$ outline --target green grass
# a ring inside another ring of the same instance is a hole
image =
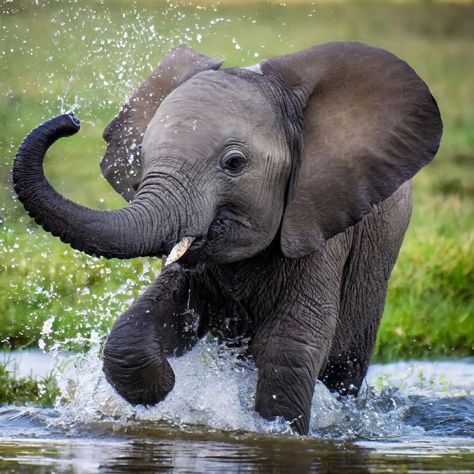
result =
[[[204,1],[205,7],[170,5],[143,0],[132,4],[118,0],[105,3],[86,1],[70,5],[65,2],[40,2],[40,7],[28,2],[5,3],[0,6],[0,35],[2,47],[0,54],[0,187],[0,215],[4,219],[0,229],[0,342],[7,347],[34,346],[41,337],[46,343],[76,340],[77,333],[86,336],[94,331],[103,332],[157,272],[160,264],[144,258],[126,262],[96,260],[73,251],[34,225],[14,199],[8,181],[13,156],[24,135],[36,124],[74,105],[84,127],[77,136],[60,141],[50,152],[45,168],[49,179],[60,191],[78,202],[100,208],[118,208],[124,203],[100,175],[98,165],[104,149],[100,134],[126,97],[171,46],[184,42],[207,55],[225,59],[227,65],[252,64],[267,56],[292,52],[316,43],[337,40],[357,40],[387,48],[405,59],[427,81],[442,111],[445,131],[437,159],[416,177],[413,218],[392,277],[375,357],[379,361],[399,358],[474,354],[474,95],[473,79],[474,5],[466,3],[354,1],[340,2],[288,2],[288,6],[261,2],[216,6]]]
[[[0,363],[0,405],[7,404],[15,404],[20,405],[31,404],[43,407],[49,407],[53,405],[60,393],[60,391],[53,374],[37,379],[30,376],[26,377],[17,377],[14,370],[6,363]]]

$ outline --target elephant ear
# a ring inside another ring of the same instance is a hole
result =
[[[324,242],[359,221],[372,210],[374,205],[386,199],[404,182],[410,179],[422,167],[432,160],[438,149],[442,131],[442,123],[438,107],[427,86],[406,63],[387,51],[358,43],[336,42],[314,47],[296,54],[269,59],[260,64],[263,73],[276,76],[296,93],[303,105],[303,116],[301,156],[296,158],[289,186],[287,203],[281,227],[281,247],[285,256],[295,258],[309,254]]]
[[[103,137],[107,144],[107,149],[101,164],[102,174],[119,194],[129,201],[133,198],[141,179],[140,149],[142,138],[150,121],[164,98],[177,87],[198,72],[219,68],[223,61],[219,61],[197,53],[185,45],[173,49],[165,56],[157,67],[134,93],[119,113],[104,130]]]

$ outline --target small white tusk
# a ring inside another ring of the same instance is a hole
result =
[[[164,266],[167,266],[179,260],[186,252],[192,244],[194,240],[194,237],[184,237],[180,242],[173,247],[169,255],[165,261]]]

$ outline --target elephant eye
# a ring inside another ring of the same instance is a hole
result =
[[[248,161],[244,153],[240,150],[233,149],[227,151],[221,158],[219,164],[220,168],[230,175],[235,176],[239,174],[246,168]]]

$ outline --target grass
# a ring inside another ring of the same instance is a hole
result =
[[[46,344],[62,341],[69,345],[94,331],[104,332],[159,270],[159,262],[140,258],[126,262],[97,260],[75,252],[34,225],[14,199],[8,182],[13,156],[21,140],[32,127],[63,110],[74,107],[84,126],[78,135],[61,141],[50,151],[45,168],[49,179],[61,192],[80,203],[100,208],[118,208],[124,203],[100,175],[98,165],[104,149],[100,134],[126,97],[171,46],[184,42],[205,54],[226,59],[226,65],[252,64],[267,56],[292,52],[316,43],[337,40],[357,40],[387,48],[405,59],[427,81],[442,111],[445,129],[438,158],[415,178],[415,198],[413,218],[392,277],[375,356],[380,361],[414,357],[465,356],[474,354],[474,111],[474,66],[472,45],[474,38],[474,5],[469,3],[349,1],[341,2],[288,2],[288,6],[272,3],[247,1],[241,7],[233,3],[216,6],[204,1],[203,7],[145,1],[131,3],[117,0],[105,3],[86,1],[74,5],[63,2],[16,2],[2,4],[0,16],[0,81],[3,86],[0,95],[0,220],[0,341],[7,349],[36,345],[41,338]]]
[[[53,405],[60,393],[59,387],[57,385],[55,377],[51,374],[43,378],[37,379],[30,376],[26,377],[17,377],[14,370],[11,369],[7,363],[0,363],[0,405],[7,404],[16,404],[20,405],[31,404],[43,407],[49,407]]]

